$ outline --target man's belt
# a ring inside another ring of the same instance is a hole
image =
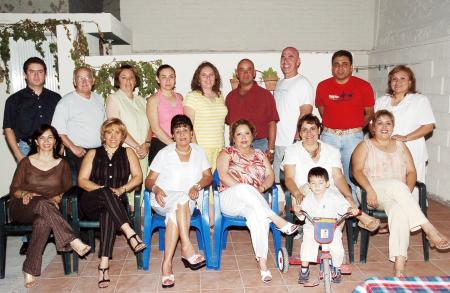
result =
[[[361,127],[346,129],[334,129],[326,127],[325,127],[322,129],[326,132],[332,133],[339,136],[347,135],[360,132],[362,131],[362,129]]]

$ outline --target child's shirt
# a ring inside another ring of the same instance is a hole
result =
[[[333,191],[334,190],[327,189],[320,201],[317,200],[312,192],[307,194],[303,200],[301,204],[301,208],[308,213],[311,218],[318,217],[334,218],[338,218],[347,212],[350,207],[350,203],[341,195]],[[313,224],[306,219],[305,222],[304,229],[313,229]]]

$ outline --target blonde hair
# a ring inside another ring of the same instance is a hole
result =
[[[128,134],[127,129],[124,123],[118,118],[110,118],[103,122],[100,132],[102,144],[105,140],[105,132],[111,127],[115,125],[118,126],[120,131],[122,135],[121,144],[124,142]]]

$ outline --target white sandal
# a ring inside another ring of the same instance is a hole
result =
[[[291,223],[289,222],[287,222],[283,227],[279,228],[277,228],[278,230],[287,235],[291,235],[295,233],[299,228],[299,226]]]
[[[169,274],[171,275],[165,275],[167,276],[162,275],[161,278],[161,282],[162,288],[170,288],[174,286],[175,284],[175,279],[173,274]],[[171,281],[171,283],[167,284],[164,283],[167,281]]]
[[[261,270],[260,269],[261,279],[264,283],[270,283],[268,282],[272,281],[272,276],[270,271],[268,270],[265,271]]]

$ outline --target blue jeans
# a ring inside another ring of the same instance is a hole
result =
[[[324,131],[321,135],[321,141],[335,147],[340,151],[341,157],[341,161],[343,166],[343,170],[346,180],[351,187],[352,191],[352,195],[354,203],[358,206],[359,205],[359,201],[356,195],[356,189],[355,185],[351,182],[349,173],[351,157],[354,150],[358,144],[362,141],[364,136],[362,131],[356,133],[345,135],[338,136],[338,135],[328,132]]]
[[[254,139],[252,143],[253,148],[261,150],[262,152],[266,152],[268,149],[268,142],[267,138],[262,138],[258,139]]]
[[[18,143],[18,147],[20,152],[21,152],[22,155],[27,156],[30,151],[30,145],[27,143],[21,140]]]

